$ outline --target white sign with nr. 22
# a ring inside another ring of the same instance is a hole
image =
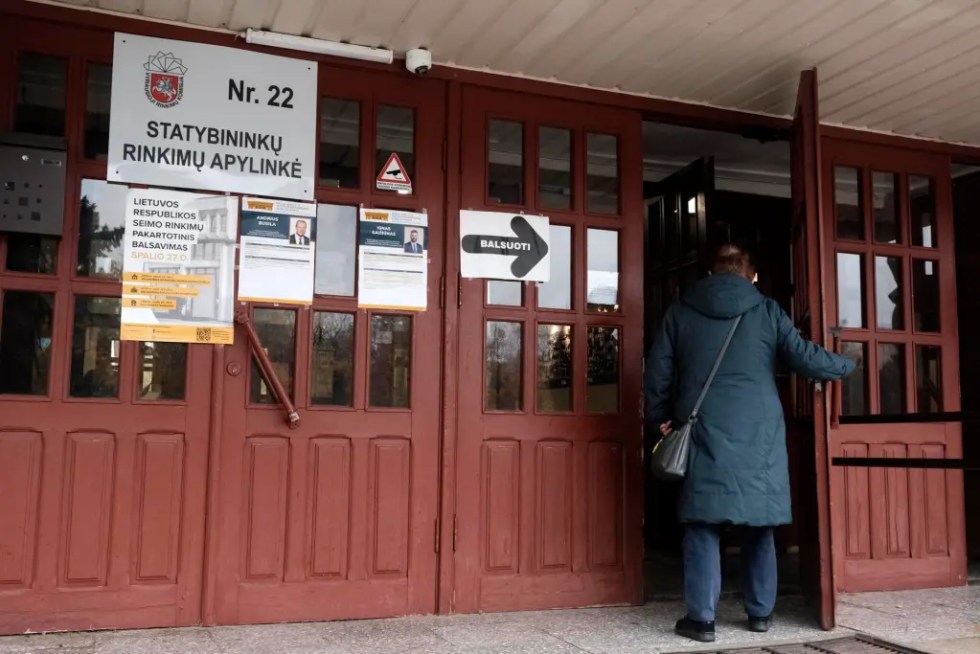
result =
[[[128,183],[234,192],[307,200],[313,199],[315,163],[317,62],[269,55],[234,48],[116,33],[113,64],[108,165],[108,180]]]

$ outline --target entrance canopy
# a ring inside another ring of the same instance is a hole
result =
[[[58,0],[53,2],[236,32],[250,28],[393,49],[397,56],[412,48],[430,48],[437,66],[455,66],[783,116],[792,114],[799,70],[816,67],[820,70],[821,117],[825,123],[980,145],[980,118],[975,110],[980,72],[980,48],[975,47],[980,5],[970,0],[812,0],[803,4],[792,0],[475,0],[353,0],[346,2],[311,0]]]

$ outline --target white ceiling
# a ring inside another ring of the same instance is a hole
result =
[[[54,0],[56,4],[85,6],[239,32],[250,27],[404,51],[416,47],[430,48],[437,63],[539,78],[785,116],[792,110],[799,70],[815,66],[819,69],[822,118],[824,122],[980,145],[980,0]]]

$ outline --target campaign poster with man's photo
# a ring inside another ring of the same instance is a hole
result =
[[[302,305],[312,304],[314,285],[314,270],[316,231],[316,204],[273,199],[245,197],[242,204],[240,263],[238,297],[240,301],[269,302]]]
[[[358,260],[358,305],[362,307],[422,311],[427,307],[428,230],[426,213],[362,208],[360,212]]]

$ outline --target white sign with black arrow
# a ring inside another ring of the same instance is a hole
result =
[[[460,212],[461,275],[465,278],[485,278],[507,280],[546,282],[550,280],[550,234],[548,217],[501,212],[467,211]]]

